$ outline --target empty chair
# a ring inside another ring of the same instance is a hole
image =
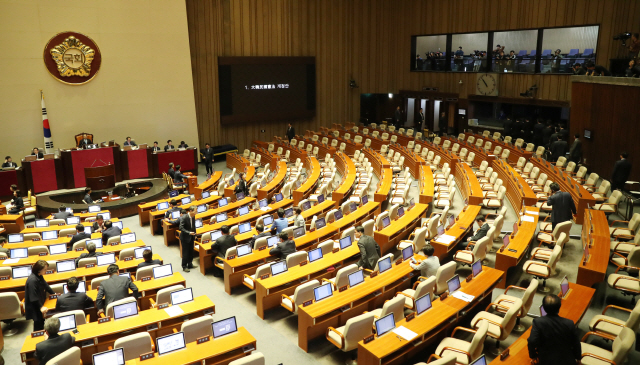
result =
[[[596,204],[590,209],[600,210],[604,212],[605,214],[609,214],[616,213],[618,208],[618,204],[623,196],[619,189],[612,192],[612,193],[606,203]]]
[[[582,339],[581,345],[582,357],[580,361],[581,364],[589,365],[594,364],[622,364],[627,358],[628,353],[632,348],[634,344],[636,336],[633,330],[624,326],[621,330],[619,335],[613,340],[612,351],[607,350],[584,342],[588,337],[590,335],[596,335],[606,339],[612,339],[608,336],[603,336],[597,332],[588,332]]]
[[[413,246],[413,252],[419,252],[424,247],[426,243],[425,239],[427,232],[427,227],[420,227],[414,232],[414,236],[412,240],[402,240],[398,243],[397,248],[400,251],[409,246]]]
[[[559,238],[561,233],[565,233],[566,236],[568,236],[572,225],[572,221],[567,221],[556,225],[556,226],[552,233],[550,234],[546,232],[539,232],[537,236],[538,241],[542,242],[548,245],[553,245]],[[542,225],[540,229],[543,229]]]
[[[326,334],[327,339],[338,348],[345,352],[357,349],[359,342],[372,333],[372,328],[375,318],[372,313],[368,312],[352,318],[348,320],[344,326],[336,328],[332,327],[328,327]]]
[[[635,234],[633,241],[612,241],[610,245],[611,251],[619,253],[626,255],[630,253],[633,249],[640,246],[640,232]]]
[[[188,320],[182,323],[180,331],[184,333],[185,339],[185,343],[188,343],[196,341],[199,338],[212,335],[212,328],[213,318],[209,315],[205,315],[203,316]]]
[[[263,275],[270,273],[270,267],[271,263],[267,263],[262,265],[257,268],[255,274],[252,275],[244,274],[243,280],[243,284],[252,290],[255,289],[255,282],[256,278],[260,278]]]
[[[154,350],[153,340],[152,339],[148,332],[143,332],[118,338],[114,344],[114,348],[123,348],[124,352],[124,360],[126,361],[131,360],[137,358],[141,355],[149,352],[153,352]]]
[[[107,275],[104,276],[96,277],[95,278],[91,280],[91,290],[97,290],[99,287],[102,281],[106,280],[110,277]]]
[[[348,276],[354,272],[360,270],[356,264],[352,264],[339,269],[334,278],[322,279],[323,282],[327,282],[332,284],[335,291],[342,287],[348,284]]]
[[[137,269],[135,277],[139,280],[145,277],[153,277],[153,269],[160,265],[148,265]]]
[[[179,285],[174,285],[161,289],[156,293],[155,300],[153,298],[149,298],[149,301],[152,307],[162,304],[171,302],[171,293],[184,289],[184,285],[178,284]]]
[[[123,299],[115,301],[107,305],[107,307],[105,311],[107,317],[113,318],[113,308],[114,306],[128,303],[135,303],[137,298],[133,297],[128,297]]]
[[[623,270],[633,275],[638,273],[638,268],[640,268],[640,247],[634,246],[629,252],[627,257],[623,256],[620,252],[614,252],[609,262],[613,264],[617,267],[617,271]]]
[[[482,320],[478,325],[477,329],[473,330],[462,327],[456,327],[450,337],[448,337],[442,340],[435,351],[435,354],[442,357],[452,355],[456,356],[456,362],[459,364],[469,364],[475,359],[482,355],[484,347],[484,341],[488,332],[489,324],[488,320]],[[474,333],[472,340],[469,342],[455,338],[455,335],[458,330]]]
[[[420,277],[418,282],[417,280],[412,289],[406,289],[396,294],[398,296],[404,296],[404,306],[409,309],[414,309],[416,299],[420,298],[425,295],[429,294],[433,301],[434,296],[434,292],[436,283],[435,275],[428,278]]]
[[[0,320],[1,320],[8,324],[8,329],[5,329],[2,334],[4,336],[14,336],[19,330],[12,328],[12,324],[13,320],[23,317],[24,313],[22,304],[16,292],[6,292],[4,293],[0,293]]]
[[[393,312],[394,320],[397,322],[404,319],[404,309],[405,301],[404,296],[397,296],[387,301],[386,300],[382,308],[375,309],[371,311],[375,318],[378,319],[383,317]]]
[[[602,202],[606,200],[608,192],[609,193],[610,192],[611,184],[608,180],[603,180],[596,191],[592,193],[592,195],[597,201]]]
[[[293,297],[291,297],[285,294],[282,294],[281,305],[283,307],[292,313],[297,314],[298,306],[307,301],[314,299],[314,289],[321,284],[318,280],[311,280],[297,287],[294,292]]]
[[[296,252],[292,254],[288,255],[286,259],[287,267],[291,267],[299,265],[301,262],[309,260],[308,259],[308,255],[306,251],[299,251],[301,252]]]
[[[489,321],[488,331],[487,334],[496,340],[496,346],[494,351],[491,352],[497,355],[500,353],[499,347],[501,341],[505,340],[509,335],[514,327],[517,318],[516,314],[521,310],[523,304],[521,299],[517,298],[514,298],[512,305],[504,314],[504,317],[485,311],[479,312],[471,321],[471,326],[478,330],[483,322]],[[495,308],[499,307],[498,303],[490,306]]]
[[[87,266],[88,265],[93,264],[97,264],[97,258],[95,257],[91,257],[87,258],[83,258],[78,261],[77,266],[78,268],[82,268]]]
[[[583,186],[585,189],[591,192],[595,190],[595,185],[599,178],[599,174],[592,172],[594,173],[589,174],[589,175]]]
[[[555,274],[555,268],[557,261],[561,254],[562,249],[560,245],[556,245],[553,249],[552,253],[546,260],[541,257],[538,261],[530,260],[526,261],[523,266],[523,271],[528,274],[532,275],[538,279],[543,279],[542,292],[548,292],[549,290],[546,286],[546,280],[550,277]]]
[[[630,221],[613,221],[610,228],[609,227],[611,237],[618,239],[622,236],[628,236],[626,237],[634,236],[640,225],[640,213],[634,213]],[[612,226],[617,223],[619,224],[622,223],[627,223],[627,226],[617,227]]]
[[[499,295],[494,301],[502,307],[495,308],[499,311],[505,311],[500,309],[503,307],[510,308],[514,303],[514,299],[519,298],[522,300],[522,310],[518,312],[517,316],[516,325],[513,331],[518,332],[523,332],[526,328],[520,324],[520,319],[526,317],[532,305],[538,285],[538,280],[532,280],[527,288],[520,287],[511,285],[505,290],[504,294]],[[507,293],[511,290],[518,290],[522,292],[522,297],[510,295]]]
[[[490,242],[490,238],[485,236],[476,242],[469,242],[469,244],[465,250],[459,250],[455,253],[453,257],[454,261],[469,265],[473,264],[477,260],[484,260],[487,250],[486,245]],[[467,249],[473,244],[472,251]]]
[[[637,332],[640,322],[640,301],[638,301],[632,310],[613,305],[606,306],[601,315],[596,315],[589,321],[589,330],[604,333],[612,337],[617,337],[625,326],[636,332]],[[627,320],[624,321],[615,317],[606,316],[606,313],[609,309],[618,310],[629,313]]]
[[[453,261],[441,266],[438,269],[436,273],[436,287],[435,294],[439,295],[448,290],[447,281],[452,278],[455,274],[456,267],[456,263]]]
[[[265,365],[265,359],[264,355],[260,352],[255,352],[250,355],[242,357],[229,363],[229,365]]]
[[[75,346],[50,359],[46,364],[67,365],[75,365],[82,364],[81,357],[81,351],[79,346]]]
[[[45,253],[43,254],[49,255],[49,251],[47,246],[31,246],[33,247],[28,247],[28,256],[37,256],[41,254],[39,253]]]

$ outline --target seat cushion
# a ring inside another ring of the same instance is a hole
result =
[[[408,308],[413,309],[413,301],[411,298],[405,297],[405,306]],[[411,289],[406,289],[402,291],[403,293],[415,298],[415,290]]]
[[[548,241],[553,241],[554,239],[552,238],[554,238],[551,234],[542,232],[543,233],[539,233],[538,238],[538,239]]]
[[[539,227],[540,231],[548,232],[552,232],[552,223],[550,222],[541,222],[540,224],[539,222]]]
[[[544,248],[537,247],[539,248],[534,248],[534,249],[531,254],[531,256],[537,259],[541,259],[547,261],[550,257],[552,252],[548,249]]]
[[[244,277],[244,282],[252,288],[255,288],[253,287],[254,283],[253,281],[246,277]],[[254,279],[255,279],[255,275],[251,275],[251,278]]]
[[[471,324],[472,328],[477,328],[477,324],[480,320],[485,319],[489,320],[493,322],[503,324],[503,317],[483,311],[479,313],[472,319]],[[500,334],[500,327],[490,322],[489,323],[488,330],[487,334],[493,336],[491,337],[497,338]],[[502,334],[506,337],[507,335],[506,333]]]
[[[342,339],[333,331],[329,331],[328,334],[329,337],[337,343],[339,344],[342,343]],[[339,333],[344,334],[344,331],[346,326],[336,328],[336,329]]]
[[[611,259],[612,262],[618,266],[622,266],[625,265],[625,259],[621,257],[617,256],[613,256]]]
[[[616,284],[615,288],[620,289],[635,291],[640,291],[640,282],[633,280],[624,279],[630,277],[626,275],[616,274],[610,274],[607,279],[609,286],[613,288],[614,283]],[[619,280],[615,283],[616,281],[619,276],[623,278]]]
[[[626,235],[633,236],[634,234],[634,232],[627,228],[615,227],[610,227],[610,234],[615,235],[613,236],[622,235]]]
[[[614,207],[610,205],[609,205],[598,204],[594,205],[593,209],[605,211],[603,212],[611,212],[611,213],[615,212],[615,211]]]
[[[499,304],[505,307],[510,308],[515,304],[507,301],[515,301],[513,300],[517,298],[518,299],[523,299],[521,298],[515,297],[508,295],[500,294],[496,299],[491,302]],[[504,308],[500,308],[499,311],[501,312],[505,312]],[[506,301],[502,301],[502,300],[506,300]]]
[[[541,277],[547,277],[550,275],[549,270],[546,266],[543,266],[539,263],[535,261],[528,261],[524,263],[523,269],[526,274],[527,271]]]
[[[628,254],[634,246],[636,245],[627,243],[623,243],[616,241],[612,241],[610,244],[610,250],[614,250],[615,248],[615,251],[621,253]]]
[[[603,315],[595,315],[591,320],[589,324],[589,328],[593,331],[595,330],[613,335],[614,337],[618,336],[622,328],[625,324],[625,322],[616,318],[610,317]],[[594,329],[594,325],[601,319],[605,319],[608,321],[616,323],[621,326],[617,326],[606,322],[599,322],[597,326]]]
[[[581,350],[582,354],[589,353],[596,355],[605,359],[612,360],[614,355],[610,352],[597,346],[581,342]],[[599,360],[592,357],[584,357],[580,360],[582,365],[609,365],[610,363]]]
[[[461,250],[460,250],[455,253],[454,258],[455,261],[469,262],[473,262],[473,256],[471,251]]]
[[[282,304],[288,309],[292,311],[293,311],[293,305],[291,301],[287,298],[283,298],[282,300]]]
[[[462,364],[468,364],[468,358],[466,354],[455,351],[445,350],[447,351],[442,352],[444,348],[449,347],[461,350],[469,353],[471,343],[466,341],[450,337],[447,337],[441,341],[436,350],[435,353],[442,357],[449,355],[455,355],[457,358],[456,362]]]

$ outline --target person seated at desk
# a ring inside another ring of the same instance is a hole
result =
[[[96,304],[98,311],[98,315],[103,314],[108,305],[116,301],[129,297],[129,288],[132,292],[133,297],[138,298],[138,289],[128,276],[119,276],[118,272],[119,268],[117,264],[110,264],[107,270],[109,277],[109,279],[102,281],[98,289],[98,293],[96,299]]]
[[[92,232],[103,232],[105,229],[104,218],[102,214],[98,214],[96,217],[96,221],[93,223],[92,228]]]
[[[576,326],[572,320],[561,317],[558,315],[562,302],[558,295],[550,294],[543,298],[542,306],[547,314],[533,319],[531,328],[531,332],[528,341],[528,350],[530,359],[532,364],[578,364],[582,356],[580,340],[576,332]]]
[[[72,247],[74,243],[75,243],[82,240],[91,238],[91,234],[85,233],[84,229],[84,225],[80,223],[76,225],[76,232],[77,232],[71,239],[69,243]]]
[[[157,141],[154,141],[153,147],[152,148],[152,152],[155,153],[161,151],[161,148],[159,146]]]
[[[257,235],[252,235],[254,236],[250,239],[249,243],[253,248],[255,243],[259,238],[266,237],[270,237],[271,235],[270,231],[265,232],[264,229],[264,225],[262,224],[257,224],[255,228],[258,233]]]
[[[73,347],[76,339],[69,333],[65,333],[61,335],[57,335],[60,328],[60,320],[56,317],[51,317],[45,321],[44,328],[46,332],[44,341],[36,344],[35,352],[34,355],[41,365],[45,365],[52,359]]]
[[[272,223],[271,233],[274,234],[279,234],[283,229],[288,227],[289,224],[287,219],[283,216],[285,216],[285,212],[283,208],[278,208],[277,213],[278,218],[274,220],[273,225]]]
[[[87,187],[86,189],[85,187],[85,195],[83,199],[84,202],[89,205],[90,204],[94,204],[94,202],[90,195],[92,191],[91,188]]]
[[[87,253],[83,253],[75,260],[76,266],[77,268],[79,263],[80,259],[96,257],[100,255],[100,254],[96,252],[96,247],[95,243],[91,242],[86,245],[86,247]]]
[[[178,205],[178,201],[174,199],[172,199],[169,204],[170,204],[171,207],[165,212],[164,218],[168,221],[171,217],[172,212],[176,211],[180,211],[181,209]]]
[[[482,238],[486,236],[489,230],[489,224],[486,223],[486,219],[483,215],[479,215],[476,219],[476,223],[480,228],[471,235],[472,233],[467,234],[466,239],[464,239],[459,243],[458,248],[460,250],[465,250],[469,242],[473,241],[476,242]]]
[[[167,173],[171,178],[173,180],[175,176],[174,163],[172,162],[169,163],[169,168],[167,172]]]
[[[0,237],[0,253],[6,254],[4,255],[8,257],[10,256],[10,250],[3,247],[6,242],[6,238],[1,236]]]
[[[153,254],[151,249],[144,249],[143,254],[144,262],[139,263],[137,267],[138,269],[146,266],[155,265],[161,265],[161,261],[158,259],[152,259]]]
[[[126,183],[125,186],[126,189],[125,198],[130,198],[135,196],[135,190],[131,185],[130,183]]]
[[[77,293],[79,282],[77,278],[74,276],[67,280],[67,285],[68,293],[60,295],[57,299],[55,310],[58,313],[77,310],[83,310],[94,306],[94,301],[84,292]]]
[[[124,146],[136,147],[138,145],[133,141],[132,140],[130,136],[126,137],[126,141],[124,142]]]
[[[4,163],[2,164],[2,168],[16,168],[18,167],[16,163],[12,161],[12,160],[11,156],[6,156],[5,159]]]
[[[11,199],[11,203],[9,207],[8,214],[15,215],[15,214],[19,214],[22,208],[23,209],[24,208],[24,204],[23,199],[20,195],[21,194],[20,190],[15,190],[13,193],[14,197]]]
[[[79,142],[77,147],[80,148],[86,148],[90,145],[93,144],[91,140],[89,140],[87,134],[85,133],[83,133],[82,138]]]
[[[42,152],[36,147],[34,147],[32,151],[31,155],[36,156],[37,159],[43,159],[44,157]]]
[[[181,173],[181,165],[176,165],[175,168],[174,176],[173,180],[174,184],[185,184],[186,182],[187,176]]]
[[[168,140],[167,143],[168,144],[164,147],[164,151],[166,152],[170,150],[174,150],[175,148],[172,144],[172,140]]]
[[[296,252],[296,245],[294,241],[289,239],[288,233],[284,232],[279,233],[280,242],[276,246],[269,251],[270,256],[275,256],[282,260],[286,260],[288,256]]]
[[[434,255],[435,251],[434,247],[429,244],[427,244],[422,248],[422,252],[426,259],[420,261],[412,259],[409,265],[414,270],[420,270],[422,277],[428,278],[435,275],[437,271],[440,266],[440,262],[438,257]]]
[[[178,148],[182,148],[185,149],[189,147],[185,142],[186,141],[181,141],[178,147]]]
[[[247,186],[247,184],[245,180],[245,174],[243,173],[239,173],[238,183],[235,188],[234,191],[235,194],[242,193],[246,196],[249,196],[249,190]]]
[[[123,233],[119,227],[113,225],[111,221],[107,221],[106,223],[105,221],[105,229],[102,234],[103,246],[107,243],[109,238],[117,236],[119,236]]]
[[[293,221],[294,227],[301,227],[305,226],[305,222],[304,217],[300,214],[302,213],[302,209],[299,207],[295,207],[294,210],[295,215],[294,213]]]
[[[233,235],[229,235],[230,229],[229,225],[223,225],[220,229],[222,235],[212,244],[211,249],[216,252],[216,256],[213,259],[215,264],[216,257],[224,258],[228,249],[237,245],[238,243]],[[214,276],[219,277],[223,277],[223,271],[214,265]]]
[[[357,226],[355,229],[355,236],[360,253],[360,258],[356,265],[361,269],[373,270],[381,256],[381,252],[380,247],[374,239],[373,237],[364,234],[365,231],[363,226]]]
[[[61,205],[58,212],[53,214],[53,219],[65,219],[69,217],[71,217],[74,215],[70,212],[68,212],[66,211],[66,207],[65,205]]]

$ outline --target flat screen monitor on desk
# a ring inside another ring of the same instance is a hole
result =
[[[319,205],[321,203],[324,202],[325,198],[323,194],[321,194],[317,196],[317,201]]]
[[[287,268],[286,261],[278,261],[280,262],[273,263],[270,267],[272,276],[275,276],[284,272],[287,272]]]
[[[222,199],[218,200],[218,207],[223,207],[227,205],[228,203],[228,199],[226,198],[220,198]]]
[[[411,245],[409,246],[408,246],[402,250],[403,261],[405,261],[413,257],[413,246]]]
[[[397,214],[399,218],[400,217],[404,216],[404,211],[403,207],[399,207],[398,210]]]
[[[203,224],[202,219],[199,218],[195,220],[195,228],[197,229],[203,227]]]
[[[173,275],[172,268],[171,264],[168,264],[159,266],[153,268],[153,273],[154,279],[158,279],[159,278]]]
[[[382,223],[383,229],[389,226],[390,224],[390,218],[388,217],[384,217],[382,221]]]
[[[101,209],[100,205],[90,205],[88,208],[88,212],[91,213],[97,213],[101,211]]]
[[[19,266],[15,267],[12,267],[12,278],[15,279],[24,278],[30,276],[32,270],[31,266]]]
[[[60,326],[59,331],[60,332],[71,330],[76,328],[76,321],[75,314],[69,314],[71,315],[60,316],[56,318],[58,318],[60,322]]]
[[[207,211],[207,206],[206,204],[202,204],[197,206],[197,213],[202,213]]]
[[[179,192],[176,190],[172,190],[171,192],[170,190],[169,197],[172,198],[173,198],[179,195]]]
[[[410,209],[414,207],[415,205],[415,199],[413,198],[411,198],[409,202],[409,207]]]
[[[301,207],[302,211],[305,211],[311,208],[310,202],[308,201],[307,201],[303,203]]]
[[[67,248],[65,243],[61,243],[63,244],[50,245],[49,248],[50,255],[53,255],[65,253],[67,252]]]
[[[10,258],[13,259],[17,259],[24,258],[28,257],[28,249],[26,248],[17,248],[15,249],[10,249]]]
[[[76,269],[75,260],[66,260],[64,261],[60,261],[56,262],[56,272],[59,273],[63,272],[72,271]]]
[[[377,336],[379,337],[392,330],[395,329],[395,322],[393,313],[389,313],[389,314],[375,321],[376,333]]]
[[[285,209],[285,218],[288,218],[292,216],[293,214],[293,208],[290,207],[290,208]]]
[[[143,258],[143,254],[145,250],[149,250],[152,251],[152,247],[150,246],[144,246],[146,247],[137,248],[134,250],[134,254],[136,259],[140,259]]]
[[[211,241],[214,242],[220,237],[222,236],[222,232],[220,230],[216,230],[211,232]]]
[[[119,273],[118,276],[122,277],[126,277],[130,279],[131,279],[131,273],[127,272],[123,273]]]
[[[104,212],[100,214],[97,215],[100,216],[106,221],[111,219],[111,217],[110,212]]]
[[[66,208],[65,212],[66,211],[68,213],[74,214],[73,213],[73,209],[71,208]]]
[[[261,199],[258,203],[260,208],[264,208],[268,207],[268,201],[265,197],[265,199]]]
[[[136,235],[133,231],[132,233],[123,234],[120,236],[120,240],[121,244],[125,244],[132,243],[136,241]]]
[[[178,210],[176,210],[171,212],[171,219],[175,219],[173,220],[180,218],[180,211]]]
[[[317,302],[332,296],[333,292],[331,283],[326,283],[326,284],[318,286],[319,287],[314,288],[314,296],[315,302]]]
[[[123,222],[121,221],[117,221],[119,222],[113,222],[113,226],[116,227],[118,227],[121,231],[123,228]]]
[[[252,248],[251,244],[244,244],[246,245],[241,245],[237,246],[236,253],[238,257],[241,257],[249,254],[252,252]]]
[[[294,228],[293,233],[293,235],[294,239],[303,236],[305,233],[305,227],[303,226],[299,227]]]
[[[250,223],[246,222],[244,223],[239,224],[239,233],[242,234],[251,231],[251,227]]]
[[[447,281],[448,288],[449,292],[449,294],[452,294],[459,289],[460,289],[461,286],[460,285],[459,275],[455,275],[455,276]]]
[[[444,234],[445,230],[444,226],[443,225],[439,225],[437,228],[437,236],[440,236]]]
[[[508,246],[510,242],[510,236],[511,235],[507,234],[503,237],[503,247],[505,250]]]
[[[93,355],[93,365],[125,365],[124,356],[124,349],[121,347],[116,349],[94,354]]]
[[[338,221],[338,220],[343,218],[343,215],[341,210],[336,210],[334,213],[334,220],[337,221]]]
[[[201,198],[202,199],[206,199],[210,197],[210,192],[208,191],[204,191],[203,193],[202,191]]]
[[[349,287],[353,287],[363,282],[364,282],[364,277],[363,270],[359,270],[357,271],[352,273],[348,275],[349,283]]]
[[[471,365],[487,365],[486,359],[484,354],[482,355],[470,364]]]
[[[218,223],[226,221],[228,218],[227,214],[225,213],[221,213],[216,215],[216,223]]]
[[[79,292],[85,293],[86,291],[86,282],[84,281],[78,281],[78,286],[76,290],[76,292],[81,293]],[[67,284],[63,284],[63,293],[66,294],[69,292]]]
[[[181,290],[175,291],[170,294],[171,300],[171,304],[174,305],[178,305],[187,302],[193,301],[193,297],[192,288],[186,288]]]
[[[49,220],[47,219],[36,219],[35,222],[35,227],[38,228],[49,227]]]
[[[279,193],[275,195],[275,200],[276,202],[280,202],[283,198],[283,194],[281,193]]]
[[[115,253],[107,253],[109,254],[105,254],[99,255],[97,257],[97,266],[102,266],[109,265],[115,263]]]
[[[267,243],[268,247],[274,247],[279,241],[279,237],[277,236],[272,236],[267,238]]]
[[[245,198],[245,197],[244,193],[240,192],[236,194],[236,200],[239,201]]]
[[[267,215],[263,216],[263,227],[266,227],[272,224],[273,222],[273,217],[270,215]]]
[[[96,247],[96,249],[101,248],[102,248],[102,240],[101,238],[97,238],[95,239],[91,239],[86,241],[86,244],[93,243]]]
[[[326,226],[326,222],[325,218],[320,218],[316,220],[315,225],[317,230],[318,230],[325,227]]]
[[[159,202],[156,207],[158,211],[168,209],[169,207],[169,203],[167,202]]]
[[[178,332],[166,336],[158,337],[156,340],[158,355],[161,356],[171,352],[177,351],[186,348],[184,332]]]
[[[347,236],[345,237],[340,239],[339,241],[340,245],[340,249],[343,250],[351,246],[352,243],[351,236]]]
[[[315,248],[317,249],[310,250],[308,254],[309,260],[310,263],[322,258],[323,256],[322,252],[322,248]]]
[[[42,232],[42,239],[45,240],[53,240],[58,239],[58,231],[56,230],[52,230],[54,231],[48,231]]]
[[[473,276],[474,278],[482,272],[482,260],[478,260],[472,264],[472,270]]]
[[[415,300],[416,305],[417,315],[419,315],[431,308],[432,305],[431,300],[431,295],[432,294],[428,293]]]
[[[362,205],[363,205],[367,204],[368,200],[368,197],[367,196],[363,196],[361,199],[361,201]]]
[[[249,209],[248,206],[243,206],[238,209],[238,216],[242,216],[247,214],[249,213]]]
[[[451,214],[448,218],[448,222],[449,226],[452,226],[455,222],[455,217],[452,215]]]
[[[132,301],[134,302],[130,302],[118,305],[112,306],[113,310],[114,320],[116,320],[136,315],[138,314],[137,301]]]
[[[15,234],[9,234],[8,237],[8,243],[20,243],[24,242],[23,234],[19,233]]]
[[[237,325],[235,316],[212,323],[212,331],[214,339],[233,333],[237,332]]]
[[[69,225],[76,225],[80,223],[80,218],[75,216],[73,217],[67,217],[66,220],[66,224]]]
[[[381,274],[385,272],[390,269],[391,269],[392,266],[391,257],[388,256],[378,262],[378,267],[380,275]]]

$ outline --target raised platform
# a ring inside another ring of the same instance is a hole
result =
[[[130,198],[123,198],[126,194],[125,183],[119,184],[114,188],[100,191],[93,191],[91,195],[94,200],[100,199],[100,196],[106,196],[110,190],[115,195],[121,196],[120,200],[98,203],[102,209],[110,211],[113,218],[118,218],[136,215],[138,204],[149,201],[161,199],[168,196],[168,188],[166,182],[162,179],[152,179],[147,181],[132,183],[130,184],[137,191],[138,195]],[[38,196],[37,200],[38,206],[38,216],[44,218],[58,211],[59,207],[63,204],[67,207],[73,209],[74,213],[79,213],[82,211],[86,211],[88,206],[83,201],[84,191],[76,191],[42,196]]]

